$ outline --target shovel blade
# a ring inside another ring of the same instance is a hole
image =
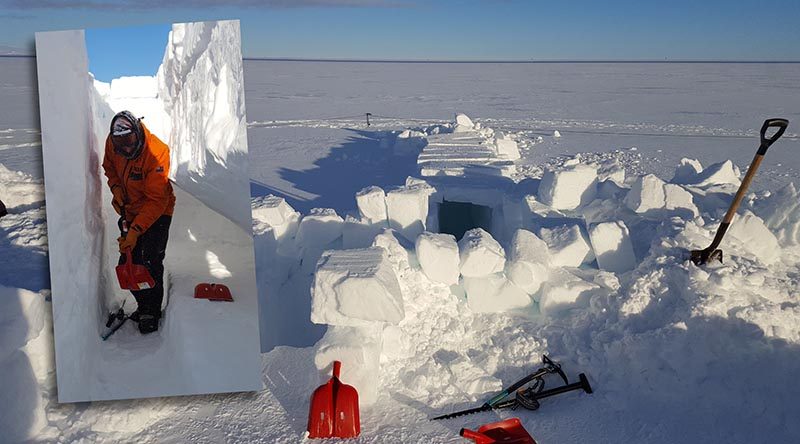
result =
[[[218,301],[233,302],[232,294],[227,286],[222,284],[199,283],[195,288],[194,298],[201,299],[207,299],[213,301]]]
[[[490,444],[494,443],[513,444],[537,444],[524,428],[518,418],[510,418],[503,421],[487,424],[480,427],[476,432],[468,429],[461,429],[460,435],[468,439],[472,440],[477,444]]]
[[[339,382],[336,370],[333,377],[325,384],[317,388],[312,396],[309,412],[308,425],[309,438],[328,438],[332,437],[345,438],[354,438],[360,434],[360,421],[357,390],[353,387]]]
[[[115,269],[118,281],[122,289],[135,291],[149,289],[155,287],[155,281],[145,266],[133,263],[130,249],[124,252],[123,263],[119,264]]]
[[[701,266],[706,264],[710,262],[717,262],[722,263],[723,259],[723,255],[722,250],[718,249],[710,250],[707,249],[703,250],[692,250],[690,253],[690,258],[693,263],[697,266]]]

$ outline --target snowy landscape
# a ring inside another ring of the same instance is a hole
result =
[[[0,415],[0,426],[12,440],[252,442],[303,442],[310,394],[328,377],[332,360],[342,360],[342,380],[360,391],[362,435],[355,442],[466,442],[457,431],[515,415],[538,442],[793,442],[800,439],[794,377],[800,370],[800,195],[793,184],[800,168],[797,104],[800,64],[427,64],[246,61],[244,73],[247,108],[251,200],[260,304],[262,392],[71,404],[57,404],[42,179],[32,59],[2,59],[5,80],[0,178],[9,215],[1,219],[3,256],[0,366],[15,384],[0,387],[0,401],[12,406]],[[540,367],[543,353],[561,363],[571,382],[585,372],[595,391],[590,395],[575,392],[544,400],[540,410],[493,411],[433,422],[433,416],[480,405],[498,391]],[[768,117],[787,117],[790,129],[770,150],[723,243],[724,263],[699,267],[688,262],[688,251],[708,246],[757,148],[760,124]]]

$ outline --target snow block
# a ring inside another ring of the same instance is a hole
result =
[[[531,299],[529,295],[506,278],[502,273],[479,277],[464,277],[462,285],[467,295],[467,301],[468,305],[473,312],[480,313],[493,313],[502,312],[526,306],[531,303]]]
[[[407,249],[401,244],[396,231],[389,229],[384,229],[383,232],[377,235],[374,240],[372,246],[383,248],[385,250],[389,260],[397,270],[409,268],[409,254]]]
[[[462,113],[457,113],[455,116],[455,124],[453,132],[464,132],[471,131],[476,128],[471,119],[466,115]]]
[[[589,228],[589,234],[593,250],[596,256],[599,268],[603,270],[619,273],[628,271],[636,267],[636,259],[630,237],[629,230],[623,221],[615,221],[611,222],[605,222],[594,225]]]
[[[597,168],[586,164],[575,164],[556,171],[552,170],[546,170],[539,185],[538,196],[539,201],[558,210],[565,210],[574,209],[590,202],[596,197],[597,177]]]
[[[650,210],[659,209],[663,208],[665,200],[664,191],[664,182],[652,173],[638,178],[624,199],[624,204],[629,208],[637,213],[645,213]]]
[[[405,316],[402,293],[395,273],[384,249],[380,247],[324,252],[317,265],[312,290],[312,302],[311,321],[319,324],[360,326],[386,322],[393,324],[399,323]]]
[[[350,215],[345,217],[342,234],[342,245],[344,249],[365,248],[371,246],[375,237],[382,232],[386,228],[385,221],[382,223],[372,223],[362,220]]]
[[[625,170],[624,168],[617,159],[613,158],[605,161],[601,164],[598,170],[598,182],[602,182],[608,180],[612,181],[618,185],[623,185],[625,180]]]
[[[538,291],[542,283],[546,281],[548,277],[550,264],[550,257],[547,244],[532,232],[519,228],[512,237],[507,265],[505,272],[509,279],[522,290],[531,295]]]
[[[748,252],[754,255],[762,262],[766,264],[771,264],[779,260],[781,255],[781,249],[778,240],[765,224],[763,220],[748,210],[745,210],[743,214],[737,214],[734,218],[728,230],[728,234],[738,240],[746,250]],[[741,256],[744,254],[738,253],[736,254]]]
[[[447,234],[424,232],[416,238],[415,247],[416,254],[423,271],[431,281],[443,283],[449,285],[457,284],[459,279],[459,247],[454,236]]]
[[[701,163],[697,159],[682,158],[679,165],[675,170],[673,177],[670,181],[671,183],[680,184],[689,184],[695,182],[698,176],[703,170]]]
[[[710,165],[699,173],[691,184],[695,186],[701,187],[730,184],[738,187],[742,184],[739,178],[740,174],[739,170],[730,159],[723,162]]]
[[[416,185],[411,186],[405,186],[388,192],[386,196],[386,202],[388,218],[390,227],[396,230],[408,240],[413,242],[419,234],[425,230],[425,225],[428,214],[429,187]]]
[[[344,220],[332,209],[315,208],[300,221],[296,237],[298,244],[305,248],[322,248],[339,238],[342,234]]]
[[[693,196],[679,185],[666,183],[652,173],[638,178],[623,200],[626,206],[637,213],[647,216],[662,217],[673,215],[689,218],[699,215],[699,211],[693,201]]]
[[[515,160],[520,159],[521,155],[518,148],[517,142],[509,138],[495,138],[494,143],[498,156],[506,159]]]
[[[505,266],[505,253],[502,247],[491,235],[491,234],[480,228],[476,228],[465,232],[463,238],[458,242],[458,246],[460,261],[460,271],[462,276],[469,277],[480,277],[499,272],[503,270]]]
[[[586,281],[564,271],[561,271],[554,276],[543,286],[539,300],[539,309],[541,314],[545,316],[552,316],[567,310],[574,308],[578,308],[587,306],[588,300],[592,293],[600,288],[598,285]]]
[[[551,264],[555,266],[560,266],[577,267],[583,264],[591,263],[595,258],[593,251],[587,238],[580,226],[576,224],[563,225],[552,228],[542,228],[539,232],[539,236],[547,245],[550,256]]]
[[[781,245],[785,247],[790,246],[800,245],[800,194],[793,183],[790,183],[769,196],[756,202],[756,210],[763,219],[767,227],[775,234]]]
[[[277,239],[287,236],[293,236],[299,226],[300,214],[296,211],[286,202],[284,198],[271,195],[251,198],[251,208],[254,233],[259,234],[263,233],[266,228],[272,228]]]
[[[376,186],[370,186],[359,191],[355,196],[360,216],[371,223],[385,222],[387,219],[386,196],[384,190]]]
[[[360,406],[372,405],[377,401],[379,393],[380,360],[382,344],[382,330],[381,326],[369,327],[356,327],[330,326],[324,336],[318,342],[315,347],[316,351],[314,359],[316,368],[320,371],[320,384],[326,383],[330,379],[332,372],[332,363],[337,360],[342,362],[340,380],[345,384],[353,386],[358,392]]]

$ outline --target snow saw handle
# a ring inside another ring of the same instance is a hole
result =
[[[530,382],[549,373],[558,373],[564,381],[565,384],[568,384],[568,380],[560,365],[551,360],[547,355],[543,355],[543,361],[544,367],[516,382],[493,397],[484,403],[483,407],[494,407],[509,395]]]

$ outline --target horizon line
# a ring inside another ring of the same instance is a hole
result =
[[[574,63],[629,63],[633,64],[640,63],[718,63],[722,64],[727,63],[734,64],[738,63],[757,64],[799,64],[800,60],[760,60],[704,59],[676,59],[672,60],[650,59],[552,59],[530,60],[506,59],[487,60],[475,59],[455,59],[451,60],[435,59],[396,59],[342,58],[319,58],[269,57],[243,57],[241,60],[254,61],[303,62],[363,63],[407,63],[458,64],[521,64]],[[36,54],[0,54],[4,58],[36,58]]]

